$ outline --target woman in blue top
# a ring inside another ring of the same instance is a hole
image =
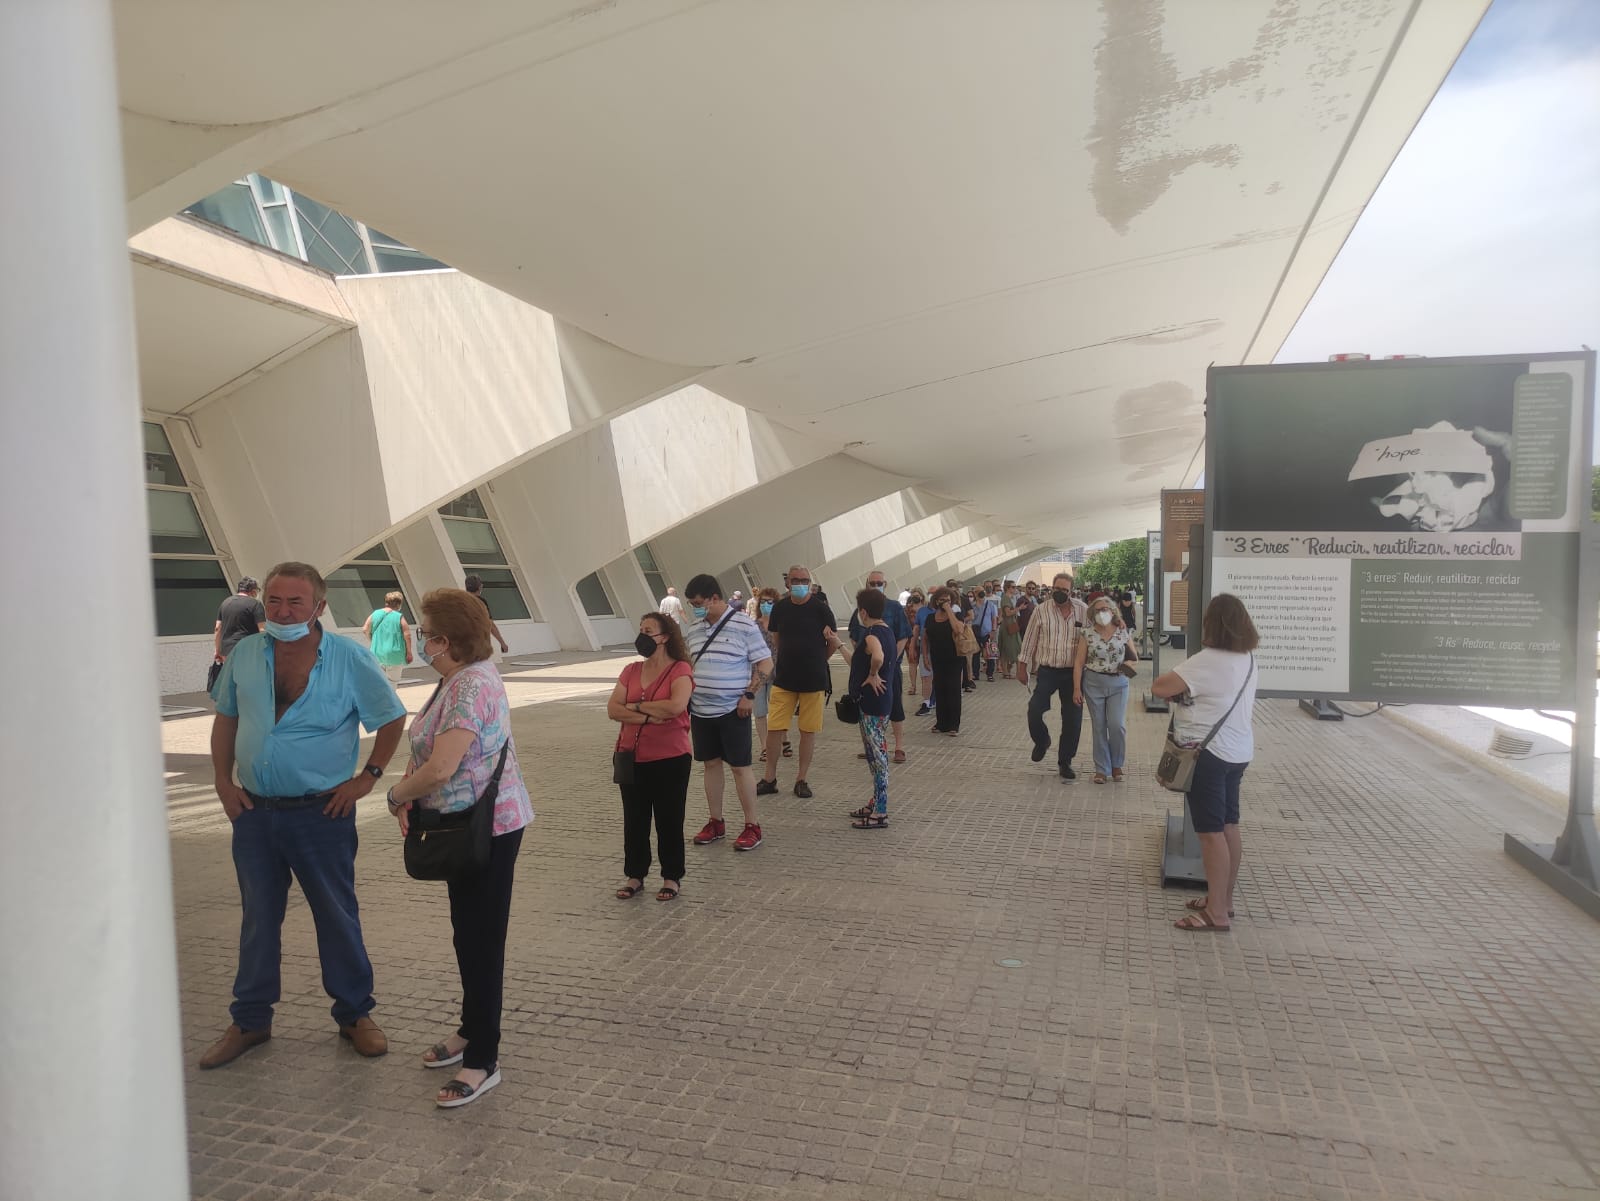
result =
[[[372,652],[393,683],[400,683],[404,665],[410,664],[413,658],[409,629],[401,611],[404,602],[403,595],[397,591],[392,591],[385,596],[385,607],[374,611],[363,626],[363,633],[369,638]]]
[[[871,587],[857,593],[858,618],[862,633],[852,656],[848,693],[858,698],[861,716],[859,723],[874,790],[874,802],[851,812],[852,827],[860,830],[883,829],[889,824],[887,815],[889,760],[887,737],[893,698],[882,675],[885,664],[894,664],[897,647],[895,636],[883,619],[886,595]]]

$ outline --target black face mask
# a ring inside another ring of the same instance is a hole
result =
[[[642,632],[636,637],[634,645],[637,652],[642,658],[650,658],[656,650],[657,645],[653,637]]]
[[[1057,605],[1065,604],[1070,600],[1070,594],[1066,590],[1054,589],[1051,594],[1052,598]]]

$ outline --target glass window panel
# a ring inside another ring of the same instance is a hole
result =
[[[147,483],[183,487],[186,483],[179,465],[162,427],[158,423],[143,423],[144,445],[144,464]]]
[[[481,521],[466,521],[446,518],[443,523],[461,563],[465,565],[482,564],[504,565],[507,560],[490,523]]]
[[[644,577],[653,599],[658,601],[665,597],[667,588],[665,577],[656,572],[644,572]]]
[[[298,256],[299,251],[292,225],[292,219],[288,206],[282,204],[266,207],[263,212],[271,237],[273,247],[286,254]]]
[[[248,184],[234,183],[191,205],[186,211],[214,224],[227,228],[261,245],[271,245],[254,196]]]
[[[511,571],[503,568],[484,568],[476,571],[482,582],[482,595],[495,621],[524,620],[533,616],[518,587]]]
[[[152,552],[159,554],[214,554],[214,549],[206,534],[192,497],[188,493],[147,489],[147,504]]]
[[[410,248],[396,248],[373,246],[373,257],[377,272],[383,273],[446,269],[448,265]]]
[[[220,604],[232,593],[217,561],[152,559],[157,633],[160,637],[212,633]]]
[[[609,617],[616,616],[614,605],[608,594],[598,573],[592,573],[577,582],[576,591],[587,615],[591,617]]]
[[[634,549],[635,556],[642,570],[648,573],[653,572],[659,572],[660,568],[654,559],[652,551],[647,544],[642,544]]]
[[[375,610],[383,608],[385,595],[392,591],[402,591],[396,572],[390,565],[350,564],[336,570],[326,577],[329,609],[337,626],[348,628],[359,628]],[[408,599],[401,609],[406,621],[414,624]]]
[[[444,505],[438,510],[440,515],[484,519],[488,519],[488,514],[476,490],[473,490]]]
[[[325,238],[308,224],[302,223],[302,229],[305,245],[306,261],[334,275],[351,274],[350,266],[335,251]]]
[[[263,176],[256,174],[248,177],[256,190],[258,196],[265,203],[281,202],[286,200],[282,186],[278,182]]]
[[[384,543],[380,542],[351,557],[355,561],[384,562],[390,562],[391,558]]]

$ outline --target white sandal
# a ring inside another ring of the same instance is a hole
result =
[[[448,1099],[443,1100],[436,1098],[437,1107],[446,1109],[464,1106],[471,1103],[498,1085],[502,1079],[498,1064],[494,1064],[485,1079],[478,1086],[473,1086],[463,1081],[451,1080],[442,1087],[441,1092],[455,1094]]]

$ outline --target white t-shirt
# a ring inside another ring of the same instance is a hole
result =
[[[1185,681],[1195,702],[1191,705],[1174,705],[1176,735],[1181,741],[1197,743],[1205,738],[1211,728],[1228,710],[1238,695],[1238,703],[1207,748],[1217,758],[1232,764],[1249,763],[1253,757],[1252,715],[1257,679],[1251,654],[1205,648],[1172,670]],[[1240,688],[1248,675],[1249,679],[1241,697]]]
[[[676,596],[669,595],[661,599],[658,605],[658,611],[664,615],[670,617],[682,627],[683,621],[684,609],[681,599]]]

